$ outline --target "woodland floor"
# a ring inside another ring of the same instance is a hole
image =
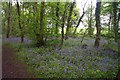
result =
[[[34,69],[38,74],[37,78],[38,77],[68,77],[72,78],[81,77],[85,78],[94,77],[96,78],[101,77],[112,77],[116,76],[116,75],[118,71],[118,48],[116,45],[118,44],[113,41],[108,44],[112,44],[106,47],[108,40],[104,38],[101,39],[101,44],[99,48],[94,48],[94,38],[88,38],[86,37],[83,42],[84,43],[80,43],[81,39],[82,38],[76,38],[74,39],[70,38],[64,42],[63,48],[60,51],[57,47],[59,46],[57,44],[57,46],[52,43],[54,43],[58,44],[58,42],[54,42],[53,39],[48,46],[38,48],[36,47],[25,45],[31,43],[31,40],[27,40],[26,38],[23,44],[17,44],[20,43],[20,38],[18,37],[16,38],[3,39],[4,42],[13,43],[15,49],[18,50],[16,56],[15,53],[16,53],[13,49],[6,45],[7,46],[3,45],[2,47],[3,51],[2,49],[3,73],[3,78],[29,78],[33,77],[27,70],[27,65],[19,62],[20,61],[16,59],[18,58],[23,60],[21,61],[24,62],[33,67]],[[84,48],[81,47],[85,44],[87,44],[88,45]]]
[[[11,48],[5,45],[2,45],[2,78],[31,78],[34,76],[30,74],[27,70],[27,65],[22,63],[16,59],[15,51]]]

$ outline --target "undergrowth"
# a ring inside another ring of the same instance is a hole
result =
[[[55,46],[60,41],[53,42],[55,41],[49,41],[48,46],[36,47],[31,47],[30,45],[26,44],[17,43],[15,44],[11,44],[13,48],[17,51],[18,59],[27,63],[34,71],[37,78],[54,78],[52,77],[61,78],[115,78],[117,74],[118,68],[118,59],[114,57],[117,56],[117,47],[111,43],[112,44],[103,44],[105,45],[104,48],[96,49],[97,48],[87,49],[83,49],[81,48],[82,44],[79,40],[71,39],[72,40],[67,40],[65,41],[63,46],[62,49],[57,49],[59,48]],[[106,46],[112,49],[115,49],[112,51],[110,51],[106,49]],[[82,43],[85,44],[85,42]],[[87,40],[89,39],[88,37]],[[109,46],[110,45],[112,46]]]

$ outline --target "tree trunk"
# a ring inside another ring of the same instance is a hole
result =
[[[108,32],[110,35],[111,31],[111,13],[109,17],[108,29]]]
[[[37,11],[37,2],[34,2],[34,9],[33,7],[34,13],[34,33],[37,34],[36,30],[37,28],[37,13],[36,15]],[[36,34],[36,36],[37,36],[37,35]]]
[[[115,38],[115,42],[117,42],[118,38],[118,34],[117,21],[117,3],[115,2],[112,3],[113,9],[113,22],[114,30]]]
[[[44,8],[45,2],[41,2],[41,6],[40,19],[40,34],[38,34],[38,38],[37,45],[39,46],[43,46],[45,44],[44,39],[44,10],[45,12]]]
[[[57,2],[56,13],[56,18],[57,16],[56,23],[56,27],[55,34],[57,35],[59,31],[58,27],[59,15],[59,9],[58,5],[59,7],[59,2]]]
[[[70,26],[70,22],[72,14],[73,9],[75,4],[75,2],[71,3],[71,5],[68,18],[67,21],[67,25],[66,32],[65,39],[68,39],[69,31]]]
[[[11,9],[11,4],[9,0],[8,7],[8,15],[7,22],[8,20],[7,31],[7,38],[9,38],[10,32],[10,21]]]
[[[100,35],[101,31],[100,18],[100,12],[101,6],[101,2],[97,2],[96,5],[95,15],[96,19],[96,30],[97,28],[96,38],[94,46],[97,47],[99,47],[100,43],[99,44],[100,40]]]
[[[119,30],[120,24],[119,26],[120,22],[120,8],[119,10],[117,22],[117,26],[118,30],[117,28],[118,32],[118,41],[120,38],[120,31],[119,33],[120,28]]]
[[[82,19],[84,16],[85,12],[83,10],[83,13],[79,19],[77,26],[76,26],[74,31],[73,34],[74,36],[76,32],[79,25],[82,20]]]
[[[61,24],[62,28],[61,35],[62,33],[61,42],[61,47],[63,45],[64,39],[64,27],[66,15],[66,11],[67,3],[66,1],[65,8],[63,9],[65,9],[63,14],[62,21],[62,26]]]
[[[18,17],[19,27],[21,31],[20,33],[21,37],[21,44],[24,40],[24,35],[23,30],[21,25],[20,12],[20,7],[18,1],[17,2],[17,9]]]
[[[92,0],[91,3],[91,8],[90,13],[90,17],[88,25],[89,29],[88,27],[88,35],[91,36],[92,34]]]

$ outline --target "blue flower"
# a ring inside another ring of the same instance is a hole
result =
[[[106,63],[110,60],[106,60],[105,58],[104,63]]]
[[[103,65],[101,68],[102,71],[107,71],[107,67],[106,69]]]
[[[111,55],[111,56],[115,54],[112,50],[109,54]]]
[[[120,42],[118,42],[118,46],[120,47]]]
[[[67,71],[67,69],[65,67],[64,70],[65,74]]]
[[[103,53],[106,54],[109,52],[106,50],[105,49]]]
[[[102,48],[98,47],[97,50],[100,51],[101,49]]]

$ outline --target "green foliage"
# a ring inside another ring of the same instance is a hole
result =
[[[101,14],[103,15],[107,14],[112,13],[112,3],[106,2],[107,3],[102,3],[102,7]]]
[[[80,29],[79,33],[82,34],[84,34],[85,30],[86,29]]]
[[[108,30],[108,28],[102,28],[101,35],[101,36],[109,38],[114,38],[114,34],[113,30],[111,31]]]
[[[118,48],[117,43],[116,44],[113,40],[109,40],[106,44],[103,44],[106,46],[104,47],[113,51],[118,52]]]
[[[30,39],[32,39],[35,43],[36,41],[36,34],[39,34],[40,32],[40,9],[41,11],[40,6],[41,5],[38,1],[37,6],[37,11],[34,16],[34,3],[23,2],[23,4],[21,1],[20,10],[21,8],[20,14],[20,18],[21,26],[22,26],[24,31],[23,31],[25,35],[26,36]],[[56,2],[52,2],[48,3],[45,3],[45,9],[44,24],[45,28],[44,26],[44,37],[51,37],[55,36],[58,37],[60,33],[59,33],[61,28],[61,24],[62,24],[60,20],[61,20],[60,18],[64,15],[62,14],[64,10],[65,3],[59,3],[59,4],[58,6]],[[11,36],[15,36],[19,37],[21,32],[20,31],[18,24],[18,16],[16,8],[16,4],[15,4],[11,6],[11,11],[10,26],[11,24],[10,29],[10,34]],[[3,22],[2,24],[3,28],[2,28],[4,33],[2,34],[6,34],[7,30],[7,19],[8,11],[7,13],[8,9],[8,3],[2,3],[3,7],[3,9],[2,7],[4,14],[3,12],[3,16],[2,18]],[[71,21],[71,26],[75,25],[75,22],[77,22],[79,13],[78,10],[77,6],[75,5],[72,16]],[[65,21],[67,21],[68,14],[69,12],[69,8],[71,3],[68,3],[66,12],[67,14]],[[56,23],[58,23],[58,34],[55,34],[56,28]],[[57,18],[56,14],[56,7],[60,8],[59,9],[58,13],[59,15]],[[36,17],[36,22],[35,19],[35,15]]]
[[[114,34],[115,33],[111,32],[106,34],[103,36],[110,38],[114,38]]]

